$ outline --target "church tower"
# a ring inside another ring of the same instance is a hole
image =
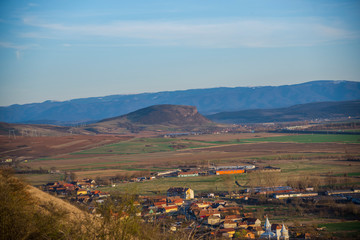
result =
[[[271,230],[271,224],[267,216],[266,215],[266,220],[264,225],[265,231],[265,232],[261,234],[260,239],[276,239],[276,235]]]
[[[289,234],[287,229],[286,228],[284,223],[283,222],[281,231],[281,235],[280,239],[283,240],[289,240]]]

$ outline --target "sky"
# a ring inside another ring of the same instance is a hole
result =
[[[339,80],[360,81],[360,1],[335,0],[229,0],[225,1],[201,0],[163,1],[149,0],[123,1],[115,0],[66,0],[18,1],[4,0],[0,2],[0,106],[40,102],[47,100],[62,101],[76,98],[95,97],[117,94],[133,94],[137,93],[220,87],[257,86],[274,86],[301,83],[316,80]]]

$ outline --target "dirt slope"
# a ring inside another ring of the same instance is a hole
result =
[[[66,218],[70,221],[85,220],[91,220],[93,217],[89,214],[79,209],[73,205],[56,197],[44,192],[37,188],[29,185],[27,191],[30,193],[36,204],[39,208],[39,210],[44,212],[45,214],[49,212],[47,209],[50,206],[56,209],[66,212],[67,214]]]

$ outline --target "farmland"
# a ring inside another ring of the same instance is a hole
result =
[[[360,224],[359,220],[354,222],[341,222],[331,223],[319,224],[319,226],[325,228],[325,230],[335,236],[345,239],[349,238],[350,239],[357,239],[360,233]]]
[[[121,142],[114,144],[112,144],[97,148],[86,150],[72,154],[121,154],[119,155],[128,154],[142,154],[160,152],[169,151],[173,151],[181,149],[195,148],[216,145],[203,142],[191,140],[180,140],[182,141],[177,140],[175,141],[171,139],[161,138],[139,138],[128,141]]]
[[[259,166],[273,166],[282,168],[281,178],[283,183],[290,177],[295,178],[306,175],[313,175],[325,178],[324,175],[332,175],[340,177],[346,173],[350,181],[356,181],[356,175],[359,171],[359,162],[347,161],[348,158],[360,158],[359,135],[297,135],[273,133],[245,133],[243,134],[231,134],[186,136],[175,138],[144,137],[134,138],[117,138],[113,136],[105,137],[88,136],[84,137],[68,137],[52,146],[48,138],[44,144],[41,155],[35,151],[40,144],[42,138],[34,138],[34,142],[28,138],[12,140],[15,147],[26,141],[26,146],[34,151],[34,156],[27,162],[21,162],[22,166],[33,169],[54,169],[73,172],[80,177],[112,177],[118,175],[127,176],[142,175],[185,166],[194,166],[203,167],[209,164],[222,165],[232,165],[255,164]],[[206,184],[194,182],[195,189],[207,189]],[[32,180],[30,175],[26,177],[29,181],[40,183],[39,176]],[[61,147],[68,146],[69,151],[65,152]],[[175,179],[167,182],[179,181]],[[97,140],[90,141],[93,137]],[[145,188],[149,187],[144,183]]]
[[[241,142],[284,142],[305,143],[331,143],[335,142],[342,143],[360,143],[360,135],[349,135],[321,134],[315,134],[309,135],[305,134],[303,135],[296,135],[286,136],[270,137],[260,138],[246,139],[242,139]]]
[[[156,193],[164,195],[166,194],[166,190],[173,186],[184,187],[189,187],[193,189],[197,192],[210,192],[219,191],[236,190],[240,188],[233,181],[237,181],[241,184],[245,184],[247,180],[246,179],[246,175],[237,174],[230,176],[219,176],[215,175],[200,177],[176,178],[162,178],[150,181],[136,183],[122,184],[118,184],[115,189],[123,192],[128,192],[145,194],[150,195]],[[113,191],[114,189],[110,188],[103,188],[108,191]]]

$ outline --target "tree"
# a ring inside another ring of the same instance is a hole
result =
[[[233,239],[248,239],[246,238],[247,232],[245,229],[241,229],[243,230],[240,230],[236,232],[235,233],[233,237],[235,238]]]
[[[70,179],[71,181],[75,181],[77,177],[75,172],[70,172]]]

